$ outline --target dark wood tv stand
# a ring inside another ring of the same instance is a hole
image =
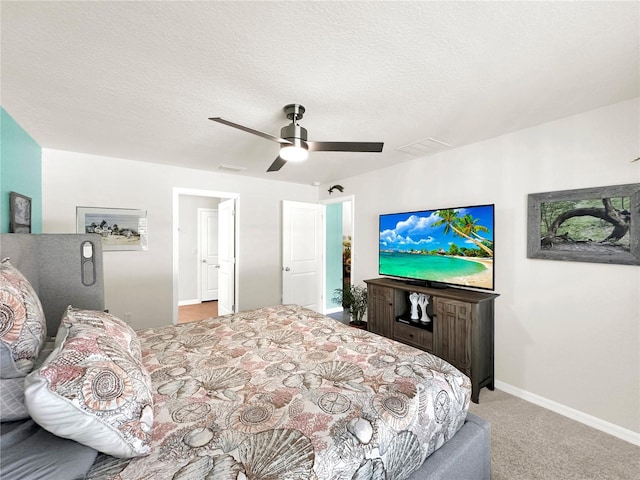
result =
[[[494,300],[499,294],[452,288],[432,288],[407,284],[401,281],[385,278],[365,280],[368,291],[368,330],[381,335],[421,349],[433,354],[447,361],[470,377],[472,386],[472,401],[478,404],[480,388],[485,387],[494,390]],[[432,317],[430,324],[425,325],[410,320],[411,304],[408,297],[413,292],[429,295],[429,311]]]

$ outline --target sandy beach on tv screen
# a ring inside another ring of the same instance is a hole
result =
[[[453,277],[443,280],[448,283],[453,283],[466,286],[473,287],[492,289],[493,275],[493,259],[487,258],[478,258],[457,256],[455,257],[467,261],[471,261],[483,264],[486,268],[482,271],[472,275],[460,276]]]

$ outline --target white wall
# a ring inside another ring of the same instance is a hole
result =
[[[131,325],[137,329],[170,324],[172,320],[173,295],[172,256],[173,187],[239,193],[239,249],[237,253],[239,269],[239,311],[281,303],[281,200],[316,202],[318,195],[318,187],[293,184],[135,161],[48,149],[43,149],[42,162],[43,192],[43,233],[75,233],[75,206],[117,207],[143,209],[147,211],[148,225],[148,251],[105,252],[104,257],[106,303],[111,312],[122,318],[129,311],[132,315]]]
[[[527,194],[534,193],[640,182],[640,162],[630,163],[640,152],[640,103],[635,99],[421,159],[413,160],[399,166],[336,181],[345,187],[345,193],[355,194],[355,233],[357,240],[353,252],[358,266],[356,282],[377,276],[378,217],[380,213],[487,203],[496,204],[495,246],[496,292],[501,295],[496,301],[495,364],[497,381],[518,391],[532,394],[616,426],[638,439],[640,430],[640,267],[635,266],[526,259]]]

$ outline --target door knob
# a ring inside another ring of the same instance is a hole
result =
[[[285,267],[284,271],[285,270],[286,271],[290,271],[290,268],[289,267]]]
[[[202,263],[207,263],[207,261],[208,260],[204,259],[203,258]]]

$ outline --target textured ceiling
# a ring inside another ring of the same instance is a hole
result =
[[[205,2],[55,2],[1,2],[1,64],[0,103],[44,147],[212,170],[223,164],[247,168],[241,174],[301,183],[327,182],[415,158],[399,148],[429,137],[456,147],[635,97],[640,95],[640,2]],[[385,141],[383,154],[313,152],[304,164],[288,164],[277,173],[264,172],[278,154],[278,144],[207,120],[214,115],[275,135],[288,123],[281,108],[288,103],[300,103],[308,109],[301,123],[308,130],[310,141]]]

